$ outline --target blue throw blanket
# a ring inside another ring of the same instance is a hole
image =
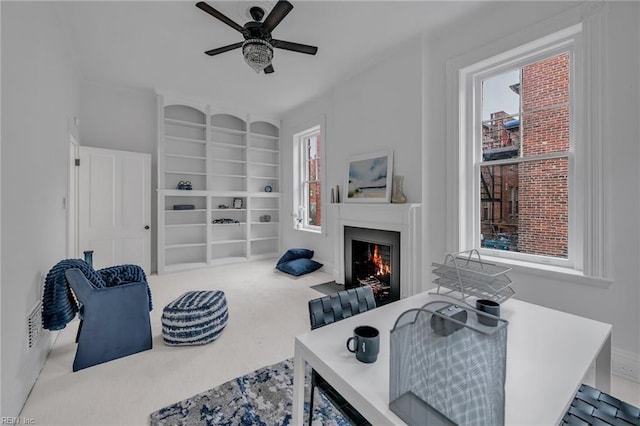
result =
[[[42,314],[43,328],[50,330],[59,330],[64,328],[75,316],[78,311],[78,305],[71,289],[66,280],[65,273],[67,269],[78,268],[92,284],[96,288],[110,287],[131,282],[147,282],[144,270],[136,265],[122,265],[110,267],[95,271],[91,265],[80,259],[67,259],[61,261],[50,270],[46,277],[43,298],[43,307]],[[149,303],[149,310],[152,311],[152,302],[150,289],[147,283],[147,288]]]

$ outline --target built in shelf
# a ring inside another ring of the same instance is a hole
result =
[[[237,135],[246,135],[246,130],[235,129],[226,127],[216,126],[212,125],[210,126],[211,130],[216,131],[223,133]]]
[[[242,150],[246,149],[246,146],[237,144],[221,142],[213,141],[212,140],[211,145],[220,147],[236,149],[242,149]]]
[[[246,243],[246,240],[244,239],[230,239],[228,240],[219,240],[211,241],[211,245],[216,245],[233,244]]]
[[[187,243],[175,244],[165,245],[165,249],[179,249],[183,248],[200,247],[206,247],[206,242],[203,242],[199,243]]]
[[[269,135],[252,132],[251,135],[253,137],[257,137],[259,138],[272,140],[277,141],[279,140],[279,136]]]
[[[176,158],[200,160],[206,160],[206,157],[200,156],[189,155],[179,154],[169,154],[171,153],[166,154],[167,157]]]
[[[279,221],[259,222],[257,217],[267,211],[274,218],[278,218],[280,195],[277,191],[267,193],[262,191],[265,185],[271,185],[274,190],[278,188],[280,179],[279,123],[275,118],[258,118],[248,113],[238,115],[212,105],[205,105],[195,99],[191,102],[166,102],[165,96],[160,93],[158,113],[158,273],[177,270],[199,268],[216,264],[273,256],[277,256],[280,249]],[[194,190],[176,190],[179,180],[190,180]],[[173,210],[171,205],[192,204],[198,208],[188,210]],[[243,209],[232,209],[233,199],[243,199]],[[222,218],[238,219],[238,223],[212,223]],[[231,207],[224,209],[218,208],[219,204]]]
[[[164,120],[165,124],[168,124],[180,126],[197,128],[204,129],[206,128],[206,124],[176,119],[170,118],[165,118]]]
[[[200,212],[205,212],[208,210],[204,209],[186,209],[182,210],[172,209],[165,209],[165,212],[178,213]]]
[[[168,264],[165,267],[165,272],[173,272],[180,271],[188,269],[198,269],[203,268],[208,266],[206,262],[180,262],[182,263]]]
[[[213,158],[212,160],[213,162],[230,163],[242,164],[246,164],[248,162],[245,160],[241,160],[225,159]]]
[[[279,153],[279,150],[275,149],[263,148],[259,147],[251,146],[250,149],[258,151],[273,153]]]
[[[168,170],[164,173],[171,174],[190,175],[195,175],[200,176],[198,175],[206,176],[206,172],[186,171],[182,171]]]
[[[202,139],[189,138],[185,137],[181,137],[175,136],[165,135],[165,138],[178,141],[191,143],[206,144],[206,140]]]

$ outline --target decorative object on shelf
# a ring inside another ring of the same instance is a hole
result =
[[[335,189],[336,189],[335,193],[336,195],[335,202],[337,203],[341,203],[340,186],[341,185],[336,185]]]
[[[243,199],[241,198],[234,198],[233,201],[233,208],[236,209],[242,209],[243,207]]]
[[[265,214],[260,216],[259,219],[260,222],[270,222],[271,220],[271,215]]]
[[[174,210],[193,210],[195,209],[195,205],[193,204],[177,204],[173,205],[173,207]]]
[[[332,204],[336,202],[335,199],[335,193],[334,188],[331,188],[330,195],[330,203],[332,203]]]
[[[295,221],[295,225],[296,229],[300,228],[304,219],[304,213],[305,209],[304,206],[299,206],[297,212],[292,212],[291,214],[293,217]]]
[[[478,250],[474,249],[455,253],[447,254],[443,263],[433,263],[433,274],[438,277],[433,281],[438,287],[432,294],[442,294],[465,301],[468,296],[473,296],[483,299],[488,299],[499,303],[511,297],[515,292],[511,287],[511,281],[506,274],[512,269],[488,263],[481,260]],[[449,290],[441,293],[442,288]]]
[[[406,197],[403,191],[403,186],[404,176],[393,176],[393,187],[391,199],[391,203],[406,203]]]
[[[229,207],[230,206],[223,204],[218,205],[218,208],[221,209],[228,209]]]
[[[445,301],[429,302],[418,309],[410,309],[399,316],[390,334],[389,409],[408,424],[427,424],[450,425],[462,424],[505,425],[505,392],[508,321],[499,318],[496,327],[486,327],[475,319],[486,314],[470,307],[453,305]]]
[[[229,218],[220,218],[218,219],[213,219],[212,222],[214,224],[238,224],[241,223],[237,220],[236,220]]]
[[[272,186],[268,185],[267,185],[264,187],[264,191],[268,193],[272,192]]]
[[[391,149],[370,154],[366,154],[353,157],[348,160],[348,164],[346,180],[346,201],[350,202],[369,203],[389,203],[391,199],[393,155]]]
[[[177,188],[179,190],[192,190],[192,185],[190,181],[179,181]]]

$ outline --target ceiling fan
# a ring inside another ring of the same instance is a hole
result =
[[[195,6],[228,25],[242,34],[245,41],[206,51],[206,54],[212,56],[242,47],[243,55],[246,62],[258,73],[263,70],[265,74],[273,73],[274,69],[271,63],[273,56],[273,47],[312,55],[317,53],[317,47],[272,38],[271,33],[293,8],[292,4],[285,0],[279,0],[266,18],[262,21],[265,14],[265,10],[257,6],[250,7],[249,12],[253,20],[241,26],[205,2],[200,0]]]

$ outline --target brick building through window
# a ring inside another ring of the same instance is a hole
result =
[[[524,66],[518,70],[519,80],[509,85],[509,89],[519,96],[517,112],[491,111],[488,118],[482,122],[482,162],[480,166],[480,229],[483,237],[482,247],[562,258],[568,258],[568,188],[570,133],[569,53],[565,53]],[[483,98],[493,96],[491,92],[485,93],[483,84]]]

